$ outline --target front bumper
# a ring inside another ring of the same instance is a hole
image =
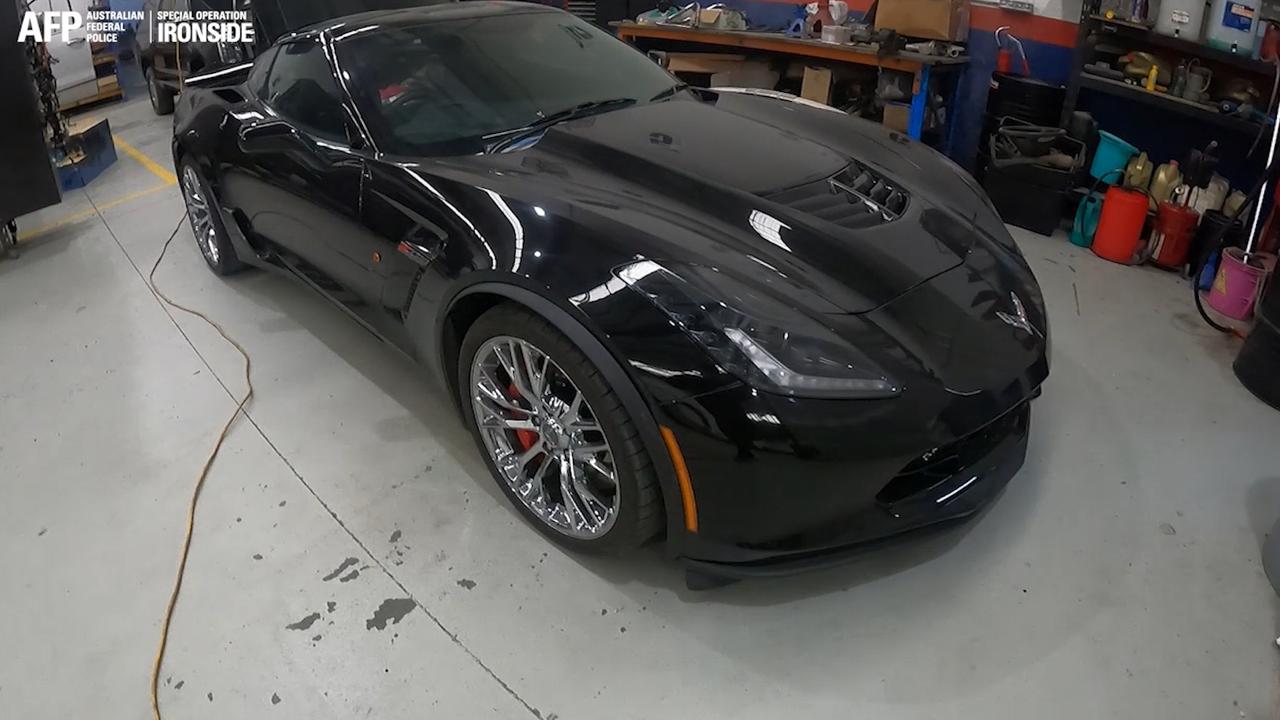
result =
[[[683,562],[691,569],[711,576],[729,578],[781,576],[847,562],[880,541],[929,526],[969,517],[995,498],[1024,464],[1029,435],[1031,404],[1028,400],[957,444],[963,459],[946,472],[931,474],[904,472],[893,477],[873,496],[849,508],[838,521],[829,521],[774,543],[724,543],[691,535],[683,547]],[[833,498],[810,497],[816,515],[824,507],[831,507]],[[849,477],[850,493],[857,494],[857,477]],[[859,467],[849,466],[848,471],[856,476]]]
[[[833,401],[782,399],[739,386],[664,406],[659,420],[673,428],[683,449],[697,503],[698,531],[679,534],[671,551],[692,569],[721,578],[781,575],[847,561],[871,542],[973,514],[998,494],[1024,463],[1030,424],[1030,402],[1040,389],[1023,377],[1004,388],[1002,408],[992,412],[993,395],[958,399],[941,415],[934,404],[906,397],[883,401]]]

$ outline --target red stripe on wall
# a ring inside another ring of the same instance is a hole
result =
[[[1075,45],[1078,27],[1076,22],[1005,10],[995,7],[983,5],[971,5],[971,30],[983,32],[993,32],[1000,27],[1009,26],[1011,32],[1021,40],[1038,42],[1066,47],[1071,47]],[[872,5],[872,0],[847,0],[850,10],[856,12],[864,12]],[[789,4],[805,4],[811,0],[761,0],[767,2],[775,2]]]

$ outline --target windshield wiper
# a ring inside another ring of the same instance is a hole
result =
[[[654,102],[673,96],[679,92],[689,87],[688,83],[678,82],[672,86],[658,93],[651,98],[650,98],[649,102]]]
[[[484,140],[492,141],[486,152],[497,152],[523,139],[531,136],[559,123],[624,107],[635,104],[636,98],[624,97],[601,100],[588,101],[541,117],[536,121],[526,126],[498,132],[485,136]]]

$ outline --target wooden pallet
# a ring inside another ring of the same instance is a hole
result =
[[[97,79],[97,92],[92,95],[61,105],[60,109],[65,112],[96,103],[123,98],[123,91],[115,74]]]

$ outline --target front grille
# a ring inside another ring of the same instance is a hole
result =
[[[769,199],[822,220],[847,228],[860,228],[893,221],[905,212],[909,203],[909,196],[907,192],[868,166],[855,161],[839,173],[829,178],[782,191],[773,195]]]
[[[1013,433],[1024,431],[1029,414],[1029,405],[1023,404],[972,434],[946,445],[934,448],[911,461],[888,483],[876,494],[876,499],[880,504],[890,505],[931,489],[979,461],[990,453],[1003,441]]]

